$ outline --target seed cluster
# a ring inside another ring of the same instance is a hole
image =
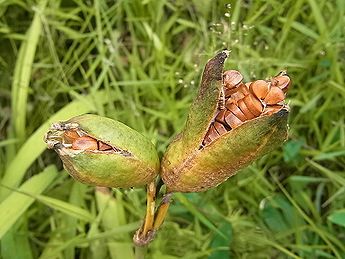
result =
[[[224,71],[223,78],[223,90],[218,107],[217,113],[214,120],[211,124],[203,141],[203,146],[208,144],[222,135],[249,120],[265,115],[270,115],[277,112],[284,107],[285,92],[286,93],[290,84],[290,79],[284,71],[269,80],[258,80],[247,83],[242,83],[243,77],[240,72],[233,70]]]

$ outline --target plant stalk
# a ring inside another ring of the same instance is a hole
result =
[[[135,259],[144,259],[147,251],[147,246],[140,246],[136,245],[135,248]]]
[[[156,215],[154,221],[153,230],[156,231],[158,230],[164,221],[166,217],[170,204],[171,198],[173,193],[168,193],[166,194],[165,194],[157,210]]]
[[[155,200],[156,188],[155,183],[153,180],[147,187],[147,203],[146,214],[142,232],[142,235],[145,236],[149,233],[148,232],[152,230],[153,226],[155,210]]]

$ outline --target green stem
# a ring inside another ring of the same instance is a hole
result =
[[[135,259],[144,259],[147,251],[147,246],[137,246],[136,244],[135,249]]]
[[[146,236],[147,236],[148,232],[152,230],[153,226],[155,209],[155,202],[156,196],[155,198],[156,190],[155,181],[152,181],[147,187],[147,207],[146,214],[143,226],[141,235]]]
[[[165,194],[159,206],[155,215],[154,223],[153,228],[154,231],[157,231],[163,223],[167,215],[167,214],[170,204],[173,193],[168,193],[166,194]]]

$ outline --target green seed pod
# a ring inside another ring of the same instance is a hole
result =
[[[195,192],[204,191],[220,184],[236,173],[240,169],[248,165],[258,158],[280,146],[287,139],[287,130],[288,106],[279,98],[274,98],[277,92],[285,97],[282,88],[286,89],[290,81],[289,77],[283,72],[269,81],[260,80],[246,84],[242,83],[243,76],[235,70],[226,71],[223,75],[223,66],[228,55],[228,51],[223,51],[208,61],[204,70],[199,91],[189,111],[185,127],[181,133],[177,135],[166,151],[161,164],[161,176],[169,192]]]
[[[156,176],[159,169],[159,159],[154,145],[146,138],[138,132],[119,122],[111,119],[95,115],[88,114],[75,117],[65,122],[54,123],[44,138],[49,148],[54,149],[60,157],[66,170],[73,178],[84,183],[98,186],[126,188],[142,186],[152,181]]]

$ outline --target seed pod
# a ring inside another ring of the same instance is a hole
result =
[[[138,132],[119,122],[111,119],[95,115],[88,114],[75,117],[65,122],[54,123],[51,128],[45,136],[45,141],[48,145],[48,148],[54,149],[60,157],[67,172],[75,179],[88,184],[107,187],[116,187],[125,188],[142,186],[152,181],[156,176],[159,169],[159,159],[154,146],[151,142]]]
[[[256,81],[249,84],[242,83],[243,76],[233,71],[223,73],[223,64],[229,53],[223,51],[210,60],[205,67],[198,94],[191,106],[184,129],[172,142],[164,155],[161,165],[161,176],[169,192],[196,192],[203,191],[216,186],[223,182],[238,171],[260,157],[281,145],[287,137],[287,127],[288,107],[283,103],[269,105],[263,100],[271,89],[270,83]],[[236,86],[232,88],[233,93],[223,95],[225,106],[223,110],[218,107],[219,100],[222,96],[221,92],[226,92],[229,82],[236,82]],[[251,84],[255,86],[250,89]],[[273,99],[269,98],[271,104]]]

